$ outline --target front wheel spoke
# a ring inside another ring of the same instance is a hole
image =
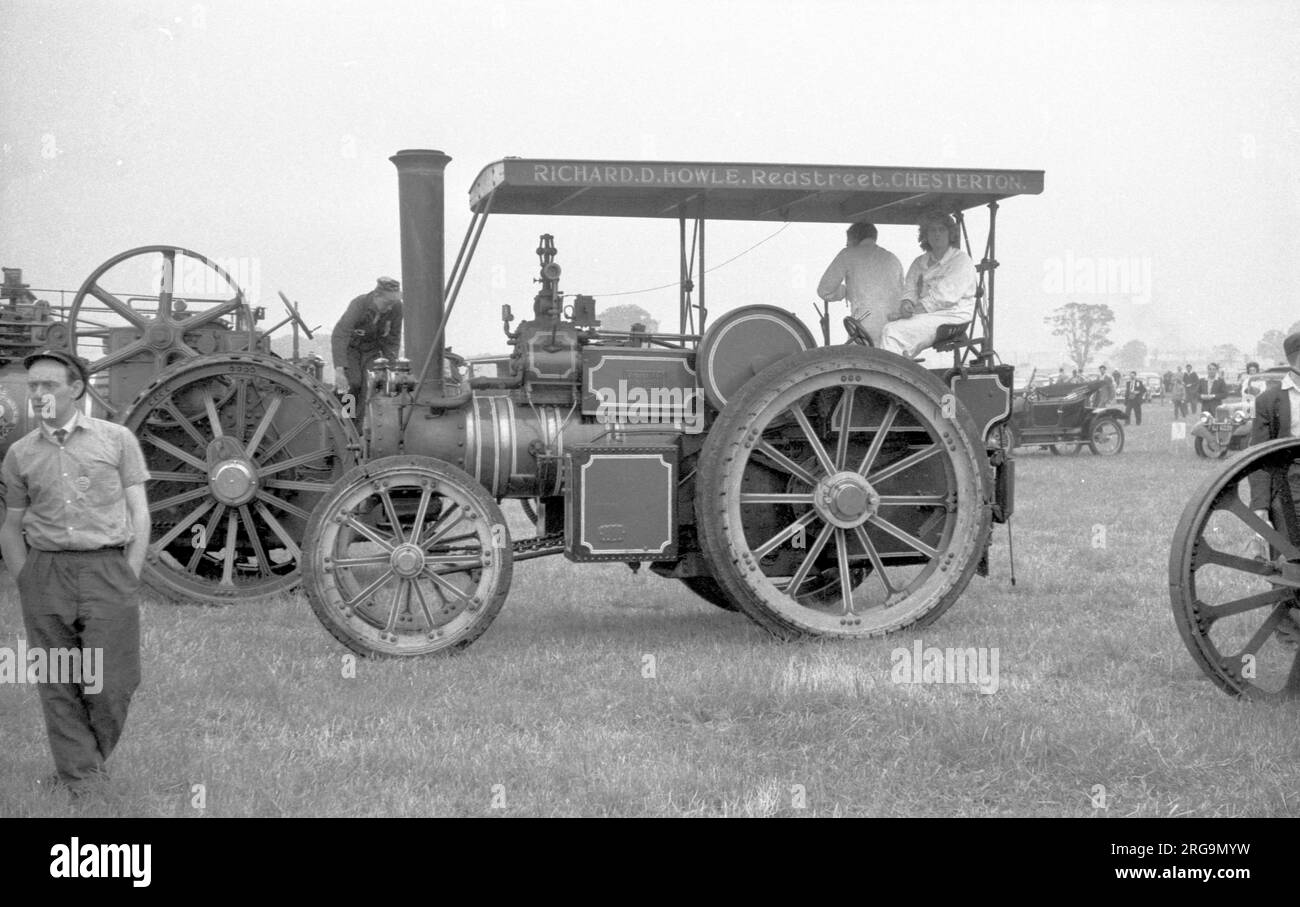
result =
[[[842,414],[839,427],[834,463],[836,471],[842,471],[846,467],[850,430],[855,393],[855,388],[851,385],[847,385],[844,389],[840,403]]]
[[[869,522],[911,547],[930,558],[938,557],[939,552],[919,539],[877,515],[869,517]]]
[[[400,519],[387,488],[379,488],[379,494],[386,516],[389,521],[395,539],[400,540],[404,539],[405,535],[402,528]]]
[[[821,440],[817,436],[815,431],[808,418],[797,402],[790,407],[790,411],[799,425],[809,443],[813,453],[823,471],[829,476],[837,471]]]
[[[442,577],[444,576],[431,570],[426,567],[420,575],[429,578],[434,584],[435,588],[439,589],[441,593],[449,593],[456,599],[462,602],[469,603],[472,597]]]
[[[369,598],[391,579],[396,574],[391,570],[387,570],[352,597],[343,599],[343,604],[347,607],[355,607],[360,603]]]
[[[249,508],[246,504],[239,507],[240,516],[253,548],[257,563],[260,576],[270,576],[269,563],[256,527],[253,521]]]
[[[453,503],[431,529],[429,535],[419,543],[420,547],[426,550],[444,539],[451,530],[466,518],[466,511],[457,503]]]
[[[766,440],[760,440],[755,449],[755,453],[772,460],[772,464],[797,478],[809,486],[816,486],[818,479],[813,474],[790,458]]]
[[[341,558],[335,558],[331,560],[331,565],[336,568],[351,568],[385,566],[391,564],[391,557],[387,555],[370,555],[372,556]]]
[[[370,541],[381,546],[386,552],[392,552],[395,547],[391,539],[386,539],[373,530],[350,515],[344,515],[342,524],[347,526]]]
[[[175,505],[205,497],[210,494],[210,489],[206,486],[198,488],[163,499],[150,504],[149,511],[153,513],[164,511]]]
[[[1300,558],[1300,549],[1290,540],[1268,522],[1260,518],[1243,502],[1234,494],[1229,504],[1223,509],[1233,514],[1287,558]]]
[[[301,551],[298,544],[272,513],[266,507],[260,500],[255,505],[255,509],[264,522],[268,525],[284,547],[292,556],[293,561],[296,565],[301,562]]]
[[[258,500],[274,506],[278,509],[305,522],[310,519],[311,514],[308,512],[263,490],[259,490],[257,494]]]
[[[878,506],[946,506],[950,499],[944,495],[880,495],[878,502]]]
[[[202,460],[148,431],[140,435],[141,440],[174,457],[206,474],[208,465]]]
[[[787,594],[792,598],[796,597],[799,589],[803,584],[828,541],[835,527],[831,523],[826,523],[818,534],[787,586]]]
[[[753,550],[753,554],[760,558],[764,557],[778,546],[798,535],[817,517],[816,511],[809,510]]]
[[[440,565],[446,569],[432,571],[439,574],[456,573],[476,569],[482,566],[481,555],[466,551],[461,553],[451,554],[424,554],[424,562],[425,566]]]
[[[853,614],[855,610],[853,598],[853,588],[851,572],[849,564],[847,547],[847,530],[837,528],[835,532],[837,563],[840,582],[842,590],[842,613],[846,615]]]
[[[388,615],[385,622],[384,632],[390,634],[394,632],[401,609],[409,580],[399,577],[394,589],[393,595],[390,602]]]
[[[940,453],[942,449],[938,443],[933,443],[927,447],[917,451],[885,467],[878,472],[867,477],[868,482],[873,485],[877,485],[911,468]]]
[[[873,438],[863,459],[857,470],[858,474],[865,477],[870,469],[883,446],[884,442],[892,428],[900,407],[898,401],[891,401],[876,433]]]
[[[306,454],[273,463],[264,463],[259,466],[259,473],[263,476],[270,475],[288,469],[306,465],[332,455],[334,451],[332,447],[324,447]]]
[[[436,622],[435,617],[426,597],[423,588],[418,581],[413,580],[411,584],[427,626],[431,629],[436,626]]]
[[[897,594],[898,590],[890,581],[886,573],[884,564],[876,548],[863,527],[860,525],[855,528],[855,533],[859,542],[865,550],[874,572],[879,578],[885,589],[886,596],[891,598]]]
[[[739,503],[743,505],[750,504],[798,504],[813,505],[813,496],[811,492],[804,493],[742,493],[739,497]]]
[[[1295,598],[1295,590],[1284,587],[1280,587],[1217,605],[1212,605],[1202,602],[1197,603],[1210,623],[1232,616],[1248,612],[1262,607],[1273,606],[1283,603],[1289,603]]]
[[[422,530],[424,521],[427,516],[428,508],[432,495],[431,489],[426,484],[422,489],[421,496],[407,542],[415,545]]]
[[[150,547],[159,551],[163,550],[173,541],[183,533],[205,513],[215,506],[219,506],[215,500],[209,498],[196,508],[164,534],[157,542],[153,543]]]
[[[333,486],[327,483],[298,480],[276,479],[261,483],[264,488],[322,494],[329,491]]]

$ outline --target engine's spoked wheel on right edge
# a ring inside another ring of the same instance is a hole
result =
[[[1186,506],[1175,532],[1169,564],[1170,595],[1176,625],[1195,662],[1211,680],[1228,693],[1254,699],[1300,699],[1300,658],[1296,658],[1300,639],[1300,499],[1300,439],[1283,439],[1252,448],[1202,485]],[[1259,520],[1250,507],[1251,479],[1273,490],[1269,521]]]
[[[873,349],[831,346],[790,356],[752,378],[715,421],[702,452],[696,494],[702,547],[715,577],[745,613],[776,636],[869,637],[932,621],[954,602],[967,585],[987,545],[991,525],[990,476],[984,445],[964,407],[924,368],[893,354]]]
[[[370,656],[415,656],[463,649],[483,633],[498,613],[508,592],[512,573],[511,540],[505,519],[494,499],[471,476],[451,464],[430,457],[405,455],[382,458],[357,466],[344,475],[313,512],[304,543],[306,562],[304,585],[313,611],[332,635],[353,651]]]

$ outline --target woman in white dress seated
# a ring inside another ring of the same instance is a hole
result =
[[[921,217],[919,228],[919,243],[925,252],[913,261],[905,278],[899,317],[884,327],[880,347],[911,358],[933,343],[939,327],[946,324],[967,324],[973,316],[978,279],[973,260],[959,248],[960,230],[955,220],[944,213],[928,212]]]

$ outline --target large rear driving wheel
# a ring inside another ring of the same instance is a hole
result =
[[[792,356],[755,376],[714,422],[700,461],[697,500],[702,545],[714,576],[745,613],[778,637],[819,636],[868,637],[932,621],[960,596],[987,546],[991,518],[987,456],[971,418],[939,380],[916,364],[880,350],[840,347],[818,349]]]

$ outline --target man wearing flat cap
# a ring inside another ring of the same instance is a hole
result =
[[[1283,350],[1291,370],[1283,376],[1279,385],[1270,384],[1255,400],[1255,418],[1251,438],[1251,446],[1282,438],[1300,438],[1300,331],[1285,338]],[[1257,516],[1267,521],[1274,510],[1273,526],[1282,526],[1282,514],[1276,512],[1277,506],[1284,497],[1268,472],[1257,470],[1250,474],[1250,506]],[[1300,506],[1300,463],[1293,463],[1289,469],[1286,479],[1293,502]]]
[[[380,277],[374,290],[353,299],[332,332],[332,350],[336,391],[352,396],[354,424],[360,429],[364,413],[366,388],[365,372],[376,359],[383,357],[391,360],[397,357],[400,345],[402,326],[402,308],[399,282],[391,277]]]
[[[45,652],[47,671],[36,679],[56,772],[41,783],[67,789],[75,796],[105,779],[105,764],[123,732],[131,697],[140,680],[140,636],[137,592],[150,538],[150,518],[144,483],[150,478],[137,438],[124,426],[84,415],[76,404],[87,388],[87,373],[80,359],[62,350],[45,350],[26,357],[28,395],[38,426],[9,447],[0,469],[5,485],[6,516],[0,528],[0,551],[18,586],[31,666],[23,666],[31,678],[33,652]],[[77,663],[67,653],[80,652]]]

